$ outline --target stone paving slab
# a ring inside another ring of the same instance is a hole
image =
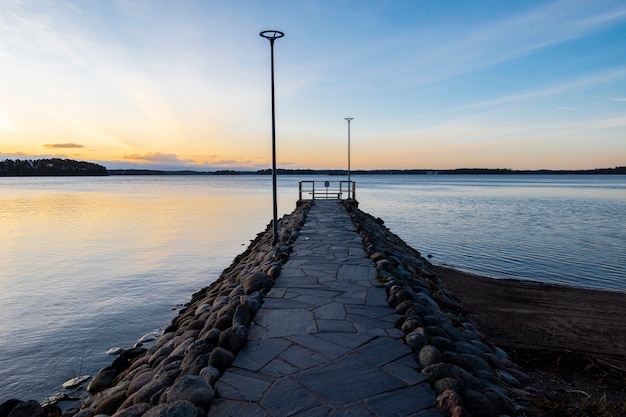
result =
[[[398,315],[387,305],[385,290],[376,286],[376,270],[372,261],[368,258],[347,212],[337,201],[316,201],[309,213],[291,254],[249,329],[248,343],[238,354],[233,364],[216,383],[217,397],[208,417],[239,416],[272,417],[277,416],[434,416],[441,415],[434,410],[435,396],[424,376],[419,373],[409,347],[401,343],[402,332],[393,327]]]

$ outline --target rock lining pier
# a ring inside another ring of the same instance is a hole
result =
[[[460,303],[441,286],[431,264],[384,226],[383,222],[359,210],[356,200],[299,201],[296,210],[278,221],[279,243],[273,246],[273,234],[269,225],[214,283],[196,293],[151,347],[139,346],[122,351],[111,365],[101,370],[86,388],[92,395],[64,412],[55,404],[10,400],[0,405],[0,416],[129,417],[323,416],[328,417],[350,416],[479,417],[538,415],[524,402],[525,388],[532,381],[501,349],[486,343],[478,328],[466,315]]]

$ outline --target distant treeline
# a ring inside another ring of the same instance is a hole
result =
[[[10,160],[0,161],[0,176],[91,176],[114,175],[271,175],[271,169],[252,171],[229,170],[211,171],[178,170],[174,171],[143,169],[113,169],[107,170],[104,166],[89,162],[66,159],[54,158],[50,159],[26,160]],[[621,174],[626,174],[626,166],[611,168],[603,168],[587,170],[521,170],[478,168],[465,168],[446,170],[420,169],[396,170],[352,170],[351,175],[472,175],[495,174],[500,175],[539,174],[570,174],[587,175],[600,174],[604,175]],[[280,169],[276,169],[278,175],[319,175],[342,176],[347,175],[347,170]]]
[[[587,170],[520,170],[502,169],[480,168],[465,168],[446,170],[420,169],[396,170],[352,170],[351,175],[398,175],[402,174],[429,175],[466,175],[470,174],[475,175],[492,174],[502,175],[537,174],[600,174],[604,175],[611,174],[626,174],[626,166],[622,167],[608,168],[603,168]],[[290,175],[347,175],[347,170],[321,170],[299,169],[277,169],[277,174]],[[270,169],[261,170],[254,172],[257,174],[272,174]]]
[[[351,171],[351,175],[488,175],[519,175],[523,174],[528,175],[554,174],[565,175],[569,174],[586,175],[600,174],[604,175],[613,174],[626,174],[626,167],[616,167],[614,168],[604,168],[588,170],[522,170],[477,168],[466,168],[446,170],[419,169],[401,170],[357,170]],[[202,171],[182,170],[174,171],[139,169],[112,169],[107,171],[111,175],[272,175],[271,169],[266,169],[254,171],[222,170],[218,171]],[[277,175],[316,175],[347,176],[347,170],[323,170],[301,169],[277,169]]]
[[[13,160],[7,159],[0,162],[0,176],[101,176],[108,175],[108,171],[104,166],[89,162],[72,160],[68,159],[53,158],[51,159],[25,160]]]

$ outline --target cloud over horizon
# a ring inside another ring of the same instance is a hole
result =
[[[61,143],[57,144],[46,144],[42,146],[45,148],[50,149],[54,149],[75,148],[86,148],[82,145],[73,143]]]

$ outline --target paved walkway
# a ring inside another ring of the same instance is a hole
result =
[[[398,315],[387,305],[383,288],[375,287],[376,269],[364,251],[360,236],[356,232],[347,212],[338,202],[318,200],[310,211],[289,258],[251,326],[247,344],[215,386],[221,399],[215,399],[209,417],[236,416],[432,416],[439,413],[425,410],[435,405],[435,396],[424,376],[418,372],[409,347],[401,343],[402,333],[393,327]]]

